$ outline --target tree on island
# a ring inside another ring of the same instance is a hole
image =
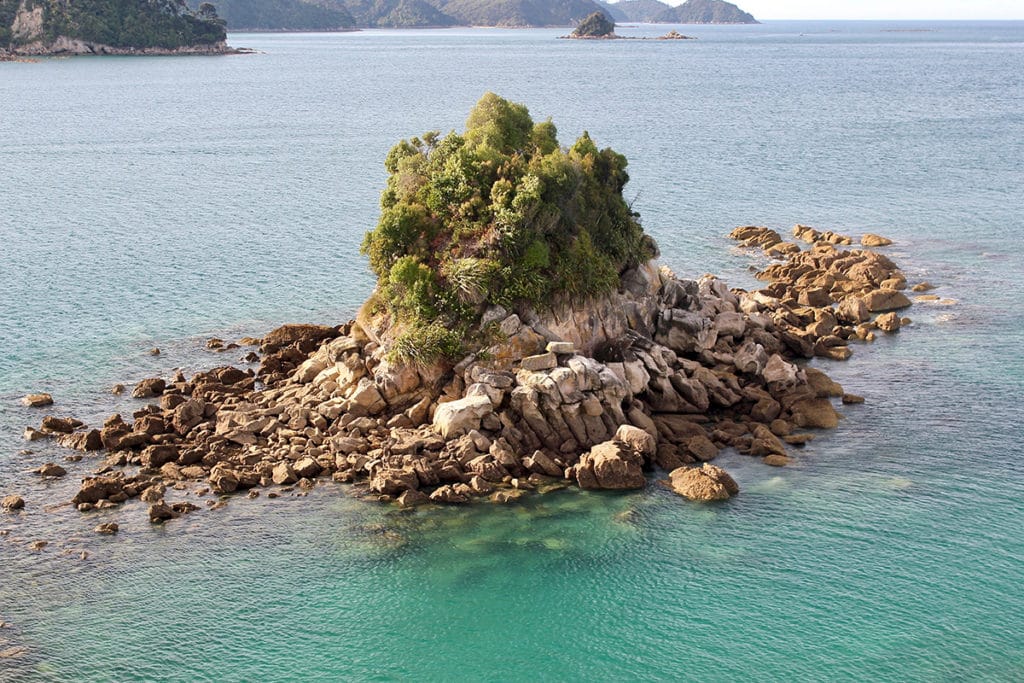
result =
[[[362,314],[388,317],[394,360],[424,363],[456,358],[465,351],[465,343],[488,332],[480,329],[480,316],[488,305],[542,307],[566,300],[578,301],[617,289],[620,273],[653,257],[656,250],[621,194],[628,179],[626,158],[610,149],[600,150],[586,132],[569,148],[560,147],[552,121],[534,123],[526,107],[487,92],[472,110],[463,134],[452,132],[442,138],[436,131],[398,143],[388,154],[385,165],[390,177],[381,199],[381,214],[377,227],[366,235],[362,248],[378,278],[377,290]]]
[[[577,38],[602,38],[614,35],[615,23],[612,21],[601,12],[594,12],[585,18],[576,28],[571,35]]]

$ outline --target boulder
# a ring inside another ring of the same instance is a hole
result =
[[[219,494],[231,493],[237,490],[240,484],[240,478],[238,473],[234,470],[223,464],[219,464],[210,471],[209,480],[212,490]]]
[[[65,476],[68,472],[62,467],[55,463],[47,463],[36,469],[35,472],[41,476],[46,477],[51,477],[56,478]]]
[[[78,432],[67,434],[58,437],[58,443],[64,447],[82,451],[97,451],[103,448],[102,436],[99,430],[94,429],[86,431]]]
[[[23,433],[23,439],[27,441],[41,441],[51,436],[43,432],[32,427],[27,427]]]
[[[144,468],[158,469],[167,463],[176,461],[179,456],[179,450],[177,446],[171,445],[150,445],[143,450],[140,457],[140,463]]]
[[[99,534],[110,535],[116,534],[119,530],[119,525],[113,522],[109,522],[98,525],[99,526],[95,527],[94,532]]]
[[[656,455],[657,449],[657,442],[654,436],[643,429],[630,425],[620,425],[613,438],[613,440],[622,442],[628,446],[637,453],[646,458],[652,458]]]
[[[541,354],[524,357],[521,362],[521,366],[522,370],[535,371],[550,369],[557,367],[557,356],[551,351]]]
[[[831,299],[828,290],[821,288],[808,288],[800,291],[798,295],[798,304],[817,308],[828,307],[831,303]]]
[[[707,462],[717,457],[719,452],[718,448],[706,435],[695,435],[686,441],[686,451],[696,460],[702,462]]]
[[[317,345],[324,340],[336,338],[340,335],[337,328],[328,326],[305,324],[287,324],[273,330],[262,339],[262,350],[266,353],[270,353],[290,344],[297,343],[311,345]]]
[[[149,398],[162,395],[166,387],[166,381],[160,378],[148,378],[139,382],[133,390],[132,397],[137,398]]]
[[[205,404],[201,399],[192,398],[182,403],[175,407],[171,421],[174,431],[180,435],[184,436],[193,428],[203,420],[205,413]]]
[[[767,366],[769,359],[768,355],[762,345],[751,341],[746,341],[733,355],[733,363],[739,372],[755,375],[761,375]]]
[[[53,404],[53,399],[51,395],[47,393],[36,393],[27,395],[20,400],[26,407],[45,407]]]
[[[0,509],[7,511],[14,511],[24,509],[25,505],[25,501],[21,496],[15,495],[10,495],[3,498],[0,502]]]
[[[526,469],[532,472],[554,477],[562,477],[565,471],[560,467],[543,451],[537,450],[534,454],[523,459],[522,464]]]
[[[874,321],[875,326],[880,330],[887,333],[893,333],[899,331],[902,325],[900,316],[894,312],[880,314]]]
[[[897,310],[911,306],[912,304],[908,297],[899,290],[891,289],[878,289],[865,294],[862,298],[867,309],[873,313]]]
[[[58,418],[51,416],[47,416],[42,419],[40,430],[46,433],[54,434],[59,433],[68,434],[73,432],[76,426],[80,425],[81,423],[71,418]]]
[[[608,489],[615,490],[644,488],[646,481],[642,469],[642,458],[638,453],[621,441],[607,441],[593,447],[590,452],[582,456],[574,469],[577,481],[582,489]]]
[[[444,485],[432,492],[429,497],[431,501],[446,504],[457,504],[469,502],[469,496],[459,491],[452,485]]]
[[[383,411],[387,406],[386,402],[374,382],[368,378],[361,379],[350,397],[351,404],[364,407],[369,415],[376,415]]]
[[[414,469],[381,468],[376,470],[370,479],[369,487],[372,492],[389,495],[396,495],[405,491],[419,489],[419,479]]]
[[[804,399],[796,402],[791,406],[792,422],[799,427],[810,428],[833,429],[837,427],[839,422],[839,416],[828,398],[816,398],[812,399]]]
[[[433,423],[434,428],[444,439],[450,439],[480,428],[481,419],[487,415],[493,413],[493,405],[487,396],[471,396],[465,398],[440,404],[436,407]]]
[[[72,503],[77,506],[83,503],[95,504],[103,499],[108,499],[112,496],[123,493],[125,481],[119,477],[100,476],[84,479],[81,488],[72,499]]]
[[[148,515],[151,523],[161,523],[175,518],[176,514],[170,506],[163,502],[159,502],[151,505],[148,510]]]
[[[861,297],[853,296],[848,296],[840,301],[835,311],[836,320],[847,324],[854,325],[870,320],[870,312],[866,303]]]
[[[891,245],[894,242],[890,239],[873,233],[867,233],[862,236],[860,241],[861,245],[869,247],[882,247]]]
[[[547,352],[555,354],[566,354],[570,355],[575,354],[576,351],[575,344],[571,342],[561,341],[552,341],[547,344],[546,349]]]
[[[311,479],[317,477],[323,469],[319,463],[314,458],[306,457],[296,461],[293,465],[293,469],[297,477]]]
[[[689,500],[698,501],[705,501],[726,500],[739,492],[739,487],[733,478],[724,470],[712,465],[706,464],[698,468],[681,468],[670,472],[670,485],[673,491]]]
[[[401,493],[397,498],[398,505],[403,508],[409,508],[429,503],[431,498],[426,494],[418,490],[410,489]]]
[[[166,492],[166,485],[160,483],[156,483],[143,490],[139,497],[141,501],[149,503],[156,503],[163,500]]]
[[[298,479],[295,472],[290,464],[286,462],[282,462],[275,466],[272,471],[271,478],[274,484],[281,485],[285,485],[294,484]]]

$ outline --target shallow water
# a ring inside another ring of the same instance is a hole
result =
[[[561,31],[462,30],[301,35],[234,35],[231,42],[262,53],[228,58],[76,59],[0,65],[0,321],[0,494],[18,490],[29,503],[27,515],[0,515],[0,631],[0,680],[475,680],[654,679],[1019,680],[1024,674],[1024,500],[1018,402],[1024,383],[1024,319],[1015,291],[1024,267],[1015,246],[1024,233],[1024,23],[934,23],[928,33],[885,33],[911,24],[815,22],[739,27],[680,27],[700,41],[598,43],[553,40]],[[386,150],[401,137],[459,127],[473,102],[487,89],[527,104],[538,120],[552,115],[566,144],[584,130],[630,158],[630,196],[669,263],[682,276],[714,271],[747,286],[752,256],[736,252],[723,236],[736,224],[759,223],[782,229],[799,222],[856,234],[872,230],[897,239],[890,251],[914,281],[928,279],[956,306],[916,305],[911,328],[858,349],[851,362],[819,364],[868,403],[845,408],[841,428],[817,438],[781,471],[732,453],[720,459],[744,487],[740,497],[719,506],[692,506],[654,484],[629,496],[556,492],[513,506],[400,513],[353,499],[345,487],[324,484],[305,497],[232,499],[227,506],[152,529],[135,502],[122,511],[82,515],[50,504],[67,498],[90,463],[70,464],[67,480],[42,485],[26,470],[65,454],[44,445],[25,457],[20,430],[41,417],[16,403],[29,390],[54,392],[56,412],[96,422],[134,402],[109,396],[108,387],[181,366],[190,370],[236,359],[204,350],[203,339],[258,334],[283,321],[345,321],[373,287],[357,245],[375,220]],[[112,519],[123,527],[116,538],[97,537],[90,529]],[[25,547],[38,538],[52,541],[38,554]]]

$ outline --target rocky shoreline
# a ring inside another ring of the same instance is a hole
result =
[[[10,50],[0,49],[0,61],[32,61],[25,58],[36,57],[84,56],[157,56],[198,55],[202,56],[221,55],[252,54],[254,50],[229,47],[226,42],[174,48],[155,47],[139,48],[132,47],[122,48],[60,36],[51,42],[36,41]]]
[[[240,340],[260,348],[245,357],[259,369],[222,366],[187,377],[151,378],[138,383],[131,394],[144,403],[128,419],[115,414],[94,430],[71,418],[47,417],[24,433],[27,440],[55,439],[63,446],[83,452],[66,459],[97,465],[70,502],[81,512],[117,507],[136,498],[147,504],[150,521],[163,522],[199,509],[199,498],[269,489],[267,495],[313,487],[320,478],[354,484],[358,496],[406,507],[433,503],[510,502],[531,492],[570,487],[611,490],[642,489],[656,468],[669,474],[663,484],[690,500],[723,500],[739,493],[737,482],[712,462],[724,447],[784,467],[791,451],[814,438],[813,430],[836,428],[840,417],[832,402],[861,403],[822,372],[796,362],[815,357],[845,360],[853,354],[851,343],[872,341],[877,333],[894,333],[910,321],[896,312],[909,306],[906,277],[890,259],[871,248],[852,248],[851,238],[798,225],[791,242],[765,227],[738,227],[730,237],[776,261],[756,275],[766,285],[757,291],[731,290],[713,275],[686,281],[652,262],[622,273],[619,291],[581,305],[558,304],[545,311],[487,308],[480,327],[490,331],[490,345],[454,364],[396,365],[388,360],[385,323],[365,313],[340,326],[286,325],[259,339]],[[24,509],[27,502],[12,492],[4,492],[4,510]],[[42,477],[66,476],[64,466],[49,462],[36,471]],[[862,245],[885,246],[887,239],[865,234]],[[50,397],[34,394],[25,403],[45,408]],[[97,533],[117,533],[116,522],[96,528]],[[225,504],[208,498],[208,508]]]

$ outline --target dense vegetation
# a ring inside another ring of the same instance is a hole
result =
[[[346,6],[339,0],[214,0],[219,13],[231,30],[334,30],[352,28],[356,22]]]
[[[654,21],[658,23],[720,24],[753,24],[758,23],[752,15],[742,10],[734,4],[720,0],[689,0],[678,7],[670,7],[655,17]]]
[[[526,108],[488,92],[473,109],[462,134],[452,132],[442,138],[436,131],[397,144],[384,162],[389,176],[381,201],[381,214],[377,227],[366,235],[362,248],[378,278],[378,300],[400,332],[394,349],[398,358],[426,362],[457,355],[487,304],[543,306],[559,299],[580,300],[616,289],[621,271],[653,256],[654,248],[621,194],[628,179],[626,158],[610,149],[599,150],[586,132],[568,149],[560,147],[551,120],[535,124]]]
[[[618,12],[625,16],[619,20],[642,23],[652,23],[658,15],[670,8],[670,6],[658,0],[622,0],[610,6],[613,12]]]
[[[344,0],[345,4],[360,26],[375,27],[402,27],[406,28],[451,26],[458,23],[455,18],[441,11],[436,3],[431,3],[426,0]]]
[[[615,27],[615,23],[608,18],[603,12],[595,12],[587,17],[577,26],[572,35],[576,37],[587,37],[594,38],[611,36],[614,32]]]
[[[26,9],[42,8],[43,21],[39,31],[27,36],[15,36],[10,29],[21,0],[0,0],[0,19],[4,30],[0,34],[0,46],[14,46],[14,42],[21,44],[38,40],[50,43],[60,36],[122,48],[145,48],[149,47],[174,48],[218,43],[226,39],[224,22],[218,18],[211,4],[196,12],[189,11],[183,0],[26,0]]]
[[[230,28],[330,30],[341,27],[393,27],[410,28],[467,25],[506,26],[533,26],[572,25],[601,8],[592,0],[218,0],[217,5]]]
[[[11,27],[14,21],[20,0],[0,0],[0,51],[6,48],[10,45],[12,38],[12,31]]]

